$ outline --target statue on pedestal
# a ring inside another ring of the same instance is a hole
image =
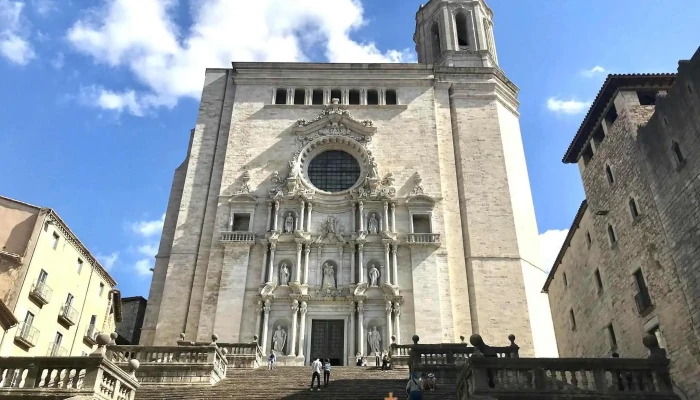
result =
[[[376,326],[374,326],[372,331],[368,331],[368,350],[372,353],[377,353],[381,351],[381,336],[379,331],[378,331]]]
[[[377,234],[378,232],[378,221],[376,217],[376,212],[375,214],[374,212],[370,214],[370,217],[368,221],[368,232],[371,234]]]
[[[334,267],[328,263],[324,263],[323,268],[323,287],[336,287]]]
[[[294,218],[292,212],[290,211],[285,219],[284,229],[285,233],[293,233],[294,231]]]
[[[289,284],[290,277],[290,273],[286,262],[283,262],[281,266],[280,267],[280,280],[279,284],[285,286]]]
[[[373,263],[369,271],[369,274],[370,286],[374,287],[378,287],[378,283],[379,275],[380,275],[379,271]]]
[[[283,350],[286,343],[286,341],[287,335],[285,330],[280,327],[282,326],[278,326],[277,329],[274,334],[273,339],[273,349],[281,354],[283,354]]]

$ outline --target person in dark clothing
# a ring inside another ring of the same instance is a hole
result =
[[[330,378],[331,365],[329,359],[325,359],[323,365],[324,383],[324,387],[327,387],[329,382]]]
[[[385,350],[382,354],[382,363],[381,365],[382,371],[386,371],[388,369],[388,365],[389,361],[388,355],[386,351]]]

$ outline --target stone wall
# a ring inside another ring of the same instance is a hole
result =
[[[122,321],[117,323],[116,331],[119,335],[119,339],[126,340],[126,343],[118,343],[120,344],[133,345],[138,344],[141,336],[142,329],[147,302],[147,300],[142,297],[138,296],[136,297],[122,298],[122,313],[123,317]]]

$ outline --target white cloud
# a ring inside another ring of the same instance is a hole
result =
[[[145,276],[150,274],[152,273],[151,268],[153,268],[153,261],[151,258],[149,258],[139,260],[135,263],[134,268],[135,272],[141,276]]]
[[[26,27],[28,24],[22,14],[25,4],[20,1],[0,0],[0,54],[12,62],[22,65],[26,65],[35,57],[35,53],[28,39],[28,33]]]
[[[580,101],[574,99],[566,100],[562,100],[556,97],[550,97],[547,101],[547,108],[551,111],[555,113],[562,114],[568,114],[570,115],[579,114],[583,112],[590,107],[591,103],[592,102]]]
[[[31,2],[33,7],[37,13],[43,17],[47,16],[53,12],[58,11],[58,7],[55,0],[32,0]]]
[[[119,252],[114,252],[108,255],[103,255],[99,254],[95,256],[101,264],[102,264],[105,269],[110,270],[111,270],[119,258]]]
[[[53,68],[58,69],[62,69],[65,63],[65,57],[63,53],[57,53],[57,55],[51,60],[51,64]]]
[[[581,74],[585,77],[591,78],[600,74],[604,74],[608,72],[604,67],[597,65],[593,67],[593,68],[586,70],[581,71]]]
[[[135,115],[144,115],[146,110],[162,106],[173,107],[181,97],[199,98],[206,67],[229,67],[231,61],[303,61],[309,59],[304,49],[321,46],[330,62],[405,62],[414,60],[414,54],[409,50],[381,52],[374,43],[358,43],[350,38],[350,33],[366,24],[360,0],[263,0],[241,2],[225,0],[197,0],[191,5],[192,25],[187,30],[179,28],[173,18],[179,4],[177,0],[107,0],[105,6],[75,22],[67,34],[68,39],[78,51],[91,56],[97,61],[113,67],[128,67],[146,90],[139,91],[129,88],[112,91],[98,92],[99,107],[115,110],[125,110]]]
[[[153,244],[146,244],[141,246],[137,249],[140,254],[151,257],[155,257],[158,251],[158,249],[157,245]]]
[[[549,230],[539,235],[540,247],[543,262],[542,266],[547,272],[551,269],[564,242],[569,230],[565,229],[563,230]]]
[[[165,215],[164,213],[159,220],[155,220],[141,221],[131,224],[131,230],[141,236],[148,238],[156,235],[161,233],[163,227]]]

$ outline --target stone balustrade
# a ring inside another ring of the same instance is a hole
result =
[[[265,357],[258,343],[258,336],[254,334],[254,341],[249,343],[226,343],[218,342],[218,335],[212,335],[212,342],[189,342],[184,340],[185,335],[181,333],[180,338],[177,342],[178,346],[201,346],[216,345],[226,357],[228,364],[228,368],[242,368],[255,369],[261,366],[265,365]]]
[[[441,235],[436,233],[411,233],[406,235],[406,240],[407,244],[412,245],[440,245],[441,241]]]
[[[394,343],[390,348],[390,353],[392,368],[397,369],[405,369],[409,368],[411,349],[412,345],[398,345]]]
[[[254,232],[238,231],[236,232],[221,232],[220,241],[223,244],[255,244],[256,235]]]
[[[118,346],[114,345],[108,346],[108,350],[117,365],[124,367],[129,360],[138,360],[140,364],[136,377],[143,384],[187,383],[192,384],[215,384],[225,377],[228,364],[226,357],[215,343],[207,345],[181,346]]]

